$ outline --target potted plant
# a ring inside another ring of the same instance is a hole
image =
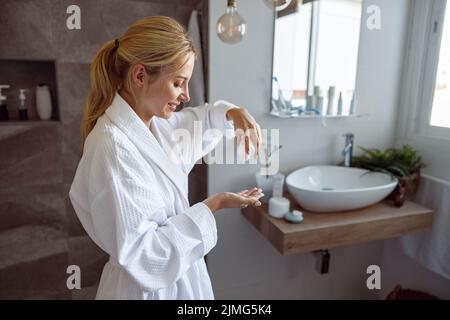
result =
[[[416,150],[408,145],[406,145],[399,149],[395,148],[389,148],[385,150],[360,148],[365,153],[361,156],[352,157],[352,166],[367,169],[373,171],[378,171],[386,173],[398,179],[399,183],[396,188],[387,198],[393,200],[396,206],[402,206],[406,198],[406,194],[412,194],[416,191],[419,182],[421,169],[425,167],[422,158]]]

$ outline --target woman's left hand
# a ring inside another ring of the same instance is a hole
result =
[[[255,149],[255,158],[257,158],[260,150],[260,146],[262,139],[260,126],[256,123],[255,119],[249,113],[246,108],[234,108],[227,111],[226,115],[228,120],[232,120],[234,124],[235,132],[237,139],[237,145],[239,145],[243,137],[244,138],[245,144],[245,153],[248,157],[250,154],[250,142],[254,145]]]

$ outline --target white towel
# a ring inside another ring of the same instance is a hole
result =
[[[205,91],[204,84],[203,63],[203,59],[201,41],[200,26],[198,18],[198,13],[196,10],[192,10],[188,26],[188,32],[194,43],[197,53],[197,58],[195,63],[193,73],[189,85],[189,90],[191,101],[185,106],[196,106],[201,105],[205,103]]]
[[[420,182],[419,188],[414,198],[415,201],[422,205],[434,210],[433,226],[431,231],[417,235],[405,236],[400,239],[400,245],[405,254],[416,260],[422,265],[432,271],[446,278],[450,279],[450,183],[439,179],[428,176],[423,176]]]

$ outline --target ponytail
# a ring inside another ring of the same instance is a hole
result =
[[[111,104],[114,98],[115,93],[120,83],[120,77],[115,71],[115,53],[116,51],[115,40],[106,42],[96,55],[91,65],[90,71],[91,89],[88,95],[84,110],[83,119],[83,123],[81,128],[81,132],[83,145],[85,140],[90,132],[94,127],[98,119],[106,110]]]

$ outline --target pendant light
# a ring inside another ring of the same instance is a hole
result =
[[[230,44],[234,44],[240,42],[243,38],[246,33],[247,27],[244,19],[238,14],[236,0],[227,0],[227,6],[226,13],[221,16],[218,21],[216,27],[216,31],[219,38],[224,42]]]

